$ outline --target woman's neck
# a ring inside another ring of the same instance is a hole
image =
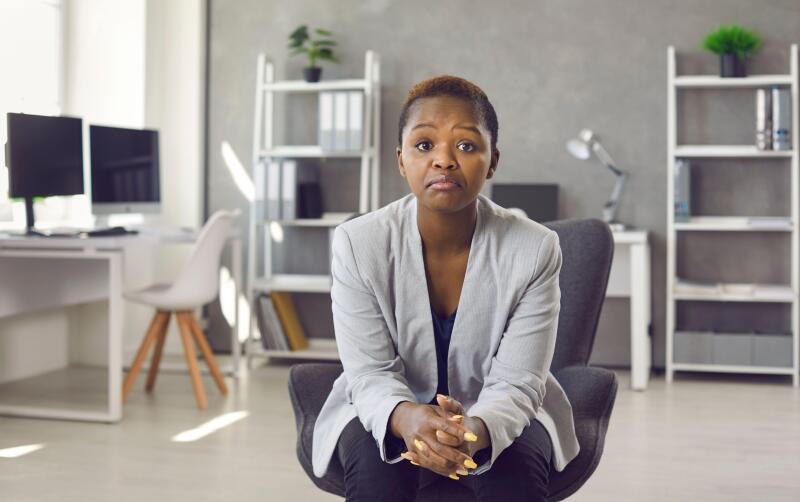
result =
[[[469,249],[477,220],[476,201],[459,211],[448,213],[430,210],[418,203],[417,208],[417,226],[426,251],[441,254],[459,253]]]

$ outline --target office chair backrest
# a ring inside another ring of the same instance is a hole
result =
[[[192,298],[191,303],[199,307],[212,301],[217,295],[219,291],[219,269],[223,248],[232,228],[234,219],[240,215],[240,210],[228,211],[216,211],[208,220],[202,229],[192,251],[181,272],[171,289],[171,293],[180,298]]]
[[[559,278],[561,293],[561,306],[554,357],[551,366],[552,371],[568,366],[587,364],[591,353],[601,310],[604,302],[614,249],[613,235],[606,223],[596,219],[576,219],[544,223],[548,227],[558,233],[562,254],[562,267]]]

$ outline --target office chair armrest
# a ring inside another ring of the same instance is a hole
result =
[[[611,371],[602,368],[583,366],[569,366],[552,372],[564,390],[573,408],[573,416],[577,417],[586,416],[596,417],[606,415],[616,395],[617,385],[616,375]]]

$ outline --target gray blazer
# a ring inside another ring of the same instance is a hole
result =
[[[570,403],[549,369],[554,350],[560,305],[559,273],[561,266],[561,253],[557,234],[532,220],[521,218],[479,194],[476,226],[448,353],[448,381],[450,394],[463,403],[468,415],[481,417],[490,431],[492,458],[473,472],[478,475],[489,469],[499,454],[514,441],[534,418],[543,424],[553,441],[553,463],[560,472],[579,452]],[[344,425],[357,416],[376,441],[382,459],[390,464],[403,460],[399,457],[387,459],[384,440],[390,414],[400,401],[427,403],[433,399],[437,386],[437,361],[421,241],[417,225],[417,199],[412,193],[384,207],[343,224],[334,231],[331,298],[336,340],[344,371],[334,384],[314,426],[312,467],[317,478],[324,476]]]

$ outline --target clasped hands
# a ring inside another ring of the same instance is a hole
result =
[[[406,401],[398,404],[390,417],[390,430],[392,434],[403,439],[408,449],[401,456],[412,463],[453,479],[459,479],[457,475],[468,475],[467,468],[474,469],[478,467],[473,458],[474,454],[489,445],[488,431],[482,420],[476,417],[464,417],[465,411],[463,405],[452,397],[437,394],[436,398],[438,405],[419,404]]]

